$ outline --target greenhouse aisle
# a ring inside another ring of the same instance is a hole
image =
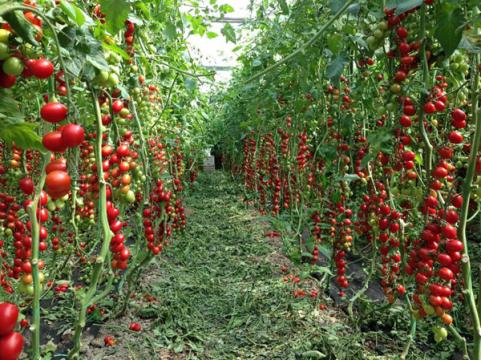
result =
[[[291,289],[283,283],[279,267],[289,261],[279,254],[273,246],[273,241],[264,237],[266,226],[252,209],[246,208],[241,199],[240,188],[220,173],[201,175],[200,184],[187,200],[189,226],[185,236],[177,240],[160,265],[161,274],[154,287],[162,304],[163,324],[157,329],[161,333],[170,335],[163,345],[169,345],[175,349],[199,358],[226,359],[241,357],[257,359],[292,358],[299,352],[303,352],[317,336],[319,323],[314,319],[300,318],[298,309],[293,308]],[[313,307],[306,302],[304,311]]]
[[[96,331],[89,330],[83,338],[85,359],[159,359],[163,360],[198,359],[314,359],[322,358],[359,359],[366,354],[372,354],[377,359],[379,354],[401,352],[403,342],[395,343],[390,335],[380,336],[378,330],[356,332],[344,312],[338,308],[329,306],[331,302],[320,293],[311,296],[310,289],[319,289],[315,282],[303,268],[290,262],[282,253],[282,241],[265,235],[272,231],[264,217],[243,202],[241,185],[232,181],[227,174],[215,172],[201,175],[199,181],[186,199],[186,209],[189,225],[184,235],[177,238],[145,272],[142,277],[142,293],[138,292],[129,305],[129,316],[105,323]],[[142,327],[142,332],[125,332],[132,321],[138,321]],[[102,341],[108,335],[115,340],[116,347],[104,347]],[[296,296],[296,292],[304,291],[303,296]],[[377,315],[372,313],[374,324]]]
[[[240,188],[220,172],[201,176],[198,185],[186,202],[189,225],[185,234],[168,247],[163,256],[146,271],[142,286],[147,292],[137,294],[130,307],[130,317],[109,322],[102,327],[99,334],[83,339],[90,353],[88,358],[123,359],[293,359],[302,354],[319,356],[317,349],[327,346],[326,341],[333,338],[331,352],[337,352],[348,344],[349,338],[334,341],[335,336],[348,329],[338,318],[339,314],[332,309],[318,311],[317,300],[307,296],[302,299],[293,299],[293,285],[282,281],[285,274],[280,271],[280,267],[291,268],[289,260],[280,254],[282,246],[274,239],[266,238],[267,226],[254,210],[246,207],[242,201]],[[125,327],[134,319],[142,322],[142,333],[124,332]],[[99,344],[107,334],[117,340],[115,348],[104,347]]]

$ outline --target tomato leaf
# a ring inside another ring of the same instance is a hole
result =
[[[218,34],[216,32],[208,31],[207,33],[207,37],[210,39],[212,39],[218,37]]]
[[[129,3],[125,0],[100,0],[101,10],[106,16],[106,22],[108,30],[113,34],[115,34],[123,28],[125,21],[128,17],[130,9]]]
[[[289,13],[289,8],[287,4],[286,0],[278,0],[279,4],[280,7],[282,12],[284,15],[288,15]]]
[[[438,4],[436,7],[436,22],[435,37],[440,43],[444,51],[446,56],[450,56],[457,48],[462,38],[463,26],[465,19],[461,7],[453,3],[447,2]]]
[[[420,6],[423,4],[423,0],[391,0],[387,2],[386,6],[389,10],[394,9],[396,9],[395,15],[399,15],[405,12]]]
[[[80,8],[73,4],[64,0],[60,1],[60,6],[63,11],[67,16],[70,19],[76,24],[81,27],[86,21],[87,16],[86,15]]]
[[[163,32],[166,37],[170,40],[175,40],[177,36],[177,30],[176,26],[172,23],[171,22],[167,22],[165,25],[164,31]]]
[[[236,43],[236,34],[234,29],[230,23],[226,23],[222,29],[221,28],[221,33],[225,36],[226,40],[232,42],[232,43]]]
[[[342,73],[344,69],[344,67],[347,61],[344,55],[340,54],[334,58],[328,65],[326,69],[326,74],[328,78],[332,80],[335,80],[340,79],[339,78]]]
[[[37,124],[23,122],[23,123],[12,124],[10,125],[0,127],[0,137],[6,144],[10,145],[14,144],[19,147],[23,149],[33,149],[41,151],[45,151],[40,138],[38,134],[34,130]]]
[[[230,5],[228,4],[224,4],[219,6],[219,11],[223,13],[229,13],[234,12],[234,8]]]
[[[9,24],[16,33],[25,41],[37,47],[38,43],[36,40],[35,37],[36,31],[35,27],[31,23],[26,20],[22,12],[18,11],[12,11],[14,12],[9,12],[3,15],[3,17]]]

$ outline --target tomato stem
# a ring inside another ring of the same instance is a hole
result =
[[[40,359],[40,319],[41,315],[40,302],[41,291],[40,274],[40,270],[38,264],[39,259],[40,229],[40,225],[37,216],[37,211],[40,200],[42,190],[45,183],[46,175],[45,169],[50,160],[50,152],[46,152],[43,157],[40,179],[38,183],[33,203],[27,209],[31,221],[32,253],[32,273],[33,279],[34,297],[32,307],[32,359],[35,360]]]
[[[110,242],[113,235],[110,229],[107,214],[107,186],[104,180],[104,175],[102,163],[102,140],[103,130],[100,107],[97,95],[91,87],[90,89],[96,117],[96,136],[95,145],[97,173],[99,184],[98,211],[100,221],[99,222],[103,239],[100,251],[93,265],[93,269],[89,288],[80,301],[78,318],[75,328],[74,343],[73,347],[68,355],[69,359],[78,359],[81,343],[81,335],[86,323],[86,317],[87,309],[91,304],[96,293],[100,277],[105,264],[106,259],[108,255]]]

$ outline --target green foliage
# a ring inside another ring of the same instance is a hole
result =
[[[35,38],[35,34],[36,30],[31,23],[26,20],[23,14],[23,12],[19,11],[14,11],[6,13],[3,17],[9,24],[16,33],[25,41],[33,45],[39,45]]]
[[[130,9],[130,3],[126,0],[100,0],[99,3],[101,6],[102,12],[106,15],[107,25],[107,29],[112,33],[110,34],[115,34],[123,28],[124,28],[124,24],[128,17]]]
[[[435,36],[442,46],[446,56],[450,56],[457,49],[462,37],[464,24],[465,20],[462,8],[455,3],[447,2],[443,2],[436,7],[436,23]]]

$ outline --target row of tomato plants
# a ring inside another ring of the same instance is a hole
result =
[[[97,3],[73,5],[60,0],[56,4],[26,2],[0,4],[0,61],[0,95],[8,98],[10,105],[2,103],[1,111],[11,116],[6,125],[11,133],[0,142],[0,257],[0,323],[0,360],[15,360],[21,356],[24,339],[21,333],[14,331],[20,310],[21,314],[20,328],[27,333],[30,346],[29,359],[40,359],[42,354],[41,333],[42,300],[48,298],[68,298],[76,308],[74,331],[68,358],[79,358],[82,331],[88,323],[88,317],[107,296],[116,296],[118,306],[110,309],[109,316],[118,316],[125,313],[145,268],[187,223],[183,201],[185,185],[195,180],[198,166],[185,138],[173,132],[166,134],[157,127],[162,101],[155,72],[139,68],[144,62],[136,55],[142,36],[140,28],[127,18],[116,43],[111,34],[94,35],[93,31],[110,20]],[[71,19],[88,18],[92,25],[85,32],[92,48],[110,47],[97,55],[101,57],[81,74],[76,75],[66,63],[71,60],[64,50],[60,31],[65,25],[75,27]],[[17,119],[19,108],[31,114],[28,120]],[[132,325],[131,330],[138,331],[140,327]],[[25,132],[14,133],[19,127]]]
[[[481,120],[479,116],[480,59],[476,51],[459,50],[442,61],[434,57],[442,45],[432,37],[436,24],[435,14],[445,5],[454,12],[464,11],[465,19],[480,12],[475,6],[462,9],[442,1],[422,1],[406,9],[385,8],[383,15],[363,29],[364,48],[350,42],[348,69],[338,75],[338,81],[329,80],[317,66],[304,69],[284,68],[281,83],[266,87],[267,80],[261,80],[259,93],[230,98],[234,103],[225,116],[227,127],[236,122],[242,131],[239,138],[223,139],[225,160],[236,174],[243,174],[247,200],[254,201],[261,213],[285,218],[285,213],[293,221],[299,253],[308,252],[311,264],[316,264],[321,251],[330,259],[340,298],[347,298],[351,313],[354,302],[364,295],[369,282],[376,281],[381,285],[388,303],[405,306],[411,317],[409,335],[401,358],[407,356],[419,322],[431,323],[435,342],[447,339],[449,330],[467,358],[481,359],[480,314],[481,299],[472,287],[479,282],[479,276],[470,265],[474,242],[468,241],[467,223],[478,218],[480,197],[478,186],[481,169]],[[348,255],[351,251],[364,257],[367,276],[365,286],[349,296]],[[252,63],[246,62],[231,91],[238,94],[240,84],[255,78]],[[300,83],[302,76],[315,81],[311,91],[305,92]],[[349,28],[347,20],[333,25],[344,31]],[[477,32],[464,23],[460,26],[474,36]],[[363,11],[351,21],[363,22]],[[327,35],[327,45],[337,35]],[[315,57],[319,49],[306,50]],[[250,113],[245,110],[248,102],[252,104]],[[332,66],[319,60],[319,66]],[[261,102],[266,96],[275,100]]]

